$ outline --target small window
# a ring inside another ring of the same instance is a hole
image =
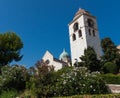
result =
[[[78,35],[80,37],[82,37],[82,32],[83,31],[79,30]]]
[[[94,21],[91,19],[89,19],[87,20],[88,24],[89,27],[93,27],[94,25]]]
[[[93,29],[93,36],[95,36],[95,31]]]
[[[91,30],[90,29],[88,30],[90,37],[91,35]]]
[[[72,37],[73,39],[74,42],[76,39],[76,35],[74,33]]]
[[[75,23],[73,27],[74,31],[74,32],[78,30],[78,23]]]

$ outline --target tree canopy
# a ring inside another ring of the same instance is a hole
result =
[[[84,55],[79,58],[82,60],[82,64],[86,67],[92,72],[93,71],[99,71],[100,70],[100,66],[99,61],[97,58],[97,56],[93,48],[92,47],[88,47],[88,48],[84,50]]]
[[[105,38],[103,39],[102,39],[101,43],[102,49],[104,53],[104,55],[102,57],[103,60],[106,61],[111,61],[115,59],[117,51],[116,45],[114,44],[110,38]]]
[[[14,60],[15,61],[17,61],[21,60],[22,56],[21,54],[20,56],[20,51],[23,47],[23,44],[19,36],[17,35],[15,34],[17,33],[11,32],[5,32],[7,33],[0,34],[0,65],[2,66],[6,65],[10,63]]]
[[[118,49],[117,49],[115,44],[113,43],[115,42],[111,42],[113,41],[109,38],[106,38],[102,39],[101,43],[102,49],[104,53],[104,54],[101,59],[102,63],[102,65],[103,65],[107,62],[111,62],[113,64],[111,65],[116,65],[117,67],[117,72],[119,72],[120,66],[119,67],[120,61],[120,55]],[[110,63],[107,63],[107,67],[108,65]],[[103,66],[103,67],[104,67],[105,66]]]

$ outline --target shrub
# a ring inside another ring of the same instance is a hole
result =
[[[0,95],[0,98],[15,98],[17,95],[17,91],[15,90],[10,90],[12,91],[6,90],[8,91],[2,91]]]
[[[108,74],[105,74],[101,75],[107,84],[120,84],[120,75]]]
[[[89,73],[85,67],[81,67],[79,68],[71,69],[71,70],[64,72],[63,73],[60,78],[58,78],[54,88],[54,96],[68,96],[78,94],[96,94],[107,93],[107,86],[106,88],[105,83],[102,77],[98,76],[98,73]]]
[[[55,72],[47,72],[49,73],[42,75],[43,74],[39,74],[39,76],[35,77],[31,77],[30,81],[27,83],[28,87],[29,90],[30,88],[31,93],[35,95],[35,96],[44,97],[51,97],[56,96],[54,97],[63,96],[68,96],[82,94],[101,94],[107,93],[107,88],[105,84],[104,80],[101,76],[100,77],[98,72],[90,73],[87,69],[86,67],[79,67],[77,68],[67,67]]]
[[[104,68],[102,68],[104,73],[115,73],[113,74],[117,73],[117,68],[116,64],[115,64],[111,62],[106,62],[103,67]]]
[[[0,80],[0,92],[1,90],[5,90],[5,91],[9,89],[10,90],[11,89],[15,89],[19,91],[25,89],[26,83],[26,82],[28,79],[28,74],[25,67],[16,65],[12,66],[6,66],[2,67],[1,71]]]
[[[45,65],[41,66],[38,66],[38,71],[37,69],[38,74],[37,75],[35,74],[32,76],[31,76],[29,81],[27,81],[26,86],[29,91],[30,89],[30,93],[34,95],[35,96],[37,96],[37,98],[42,97],[40,98],[46,97],[50,96],[49,97],[53,96],[54,87],[53,89],[53,87],[55,82],[58,77],[56,76],[56,72],[52,72],[54,71],[50,69],[49,71],[50,66],[49,68],[49,66],[43,66]]]
[[[65,97],[58,97],[61,98],[120,98],[120,94],[98,94],[100,95],[96,94],[98,95],[77,95]],[[56,98],[56,97],[55,96],[55,98]]]

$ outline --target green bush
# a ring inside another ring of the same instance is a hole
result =
[[[8,91],[10,90],[6,91],[2,91],[0,95],[0,98],[15,98],[17,95],[17,91],[15,90]]]
[[[103,66],[102,70],[103,70],[104,73],[113,73],[113,74],[117,73],[117,68],[116,64],[115,64],[111,62],[106,62]]]
[[[46,74],[42,75],[41,73],[38,77],[31,77],[30,81],[27,84],[29,89],[33,95],[41,97],[51,97],[66,96],[70,96],[78,94],[83,94],[81,95],[88,94],[103,94],[107,93],[107,88],[105,84],[104,80],[101,76],[100,77],[98,72],[90,73],[87,69],[86,67],[79,67],[75,68],[67,67],[55,72],[50,72]]]
[[[101,75],[107,84],[120,84],[120,75],[108,74],[103,74]]]
[[[29,79],[27,71],[25,67],[24,66],[12,65],[14,66],[9,66],[5,65],[7,66],[2,67],[1,71],[0,80],[0,91],[5,90],[5,91],[9,89],[10,90],[11,89],[15,89],[19,91],[25,89],[26,83],[26,81],[30,80]]]
[[[30,93],[35,96],[37,96],[37,98],[42,97],[40,98],[47,97],[49,96],[49,97],[53,96],[54,86],[56,79],[58,78],[56,72],[54,72],[51,70],[48,69],[51,67],[47,66],[39,66],[38,73],[37,75],[31,76],[29,81],[26,82],[26,87],[29,91],[30,89]]]
[[[60,98],[120,98],[120,94],[99,94],[97,95],[77,95],[65,97],[57,97]],[[56,98],[56,97],[55,96],[55,98]]]
[[[106,88],[105,83],[102,77],[99,76],[98,73],[89,73],[87,69],[84,67],[80,67],[82,68],[74,68],[68,71],[63,72],[63,73],[60,78],[58,78],[56,83],[54,87],[54,96],[67,96],[79,94],[96,94],[107,93],[107,86]]]

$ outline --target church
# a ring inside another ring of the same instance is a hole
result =
[[[92,14],[87,11],[83,9],[79,9],[76,13],[75,16],[74,16],[72,21],[68,24],[69,30],[70,47],[71,53],[71,59],[68,53],[64,50],[63,51],[60,55],[59,59],[55,58],[54,57],[49,51],[46,51],[46,52],[43,57],[42,60],[48,63],[48,65],[50,65],[54,66],[55,71],[56,71],[66,66],[71,66],[70,63],[71,62],[72,62],[72,66],[73,66],[75,62],[80,62],[80,59],[79,59],[83,54],[84,56],[84,50],[87,49],[88,46],[93,47],[97,55],[98,59],[99,59],[102,54],[102,52],[100,42],[99,33],[97,23],[96,17],[92,15]]]

